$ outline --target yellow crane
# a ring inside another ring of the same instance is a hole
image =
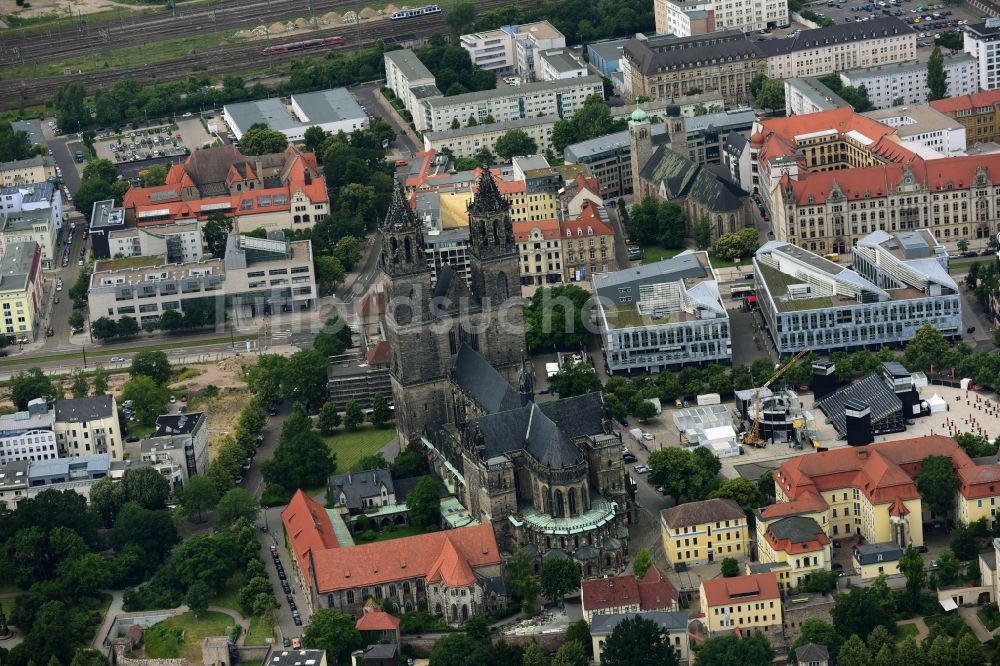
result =
[[[752,426],[750,430],[744,437],[743,444],[759,447],[763,443],[760,437],[760,428],[762,415],[761,398],[761,391],[785,374],[787,370],[809,352],[808,348],[801,351],[789,360],[782,366],[760,387],[755,391],[755,409]]]

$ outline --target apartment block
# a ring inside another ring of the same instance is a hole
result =
[[[126,212],[123,207],[115,205],[115,199],[94,202],[89,227],[89,237],[95,258],[111,258],[110,237],[112,232],[126,230]]]
[[[499,75],[513,74],[515,69],[514,41],[510,32],[503,29],[498,29],[461,35],[459,44],[469,53],[470,59],[475,66],[495,72]]]
[[[654,15],[657,35],[669,34],[678,37],[688,37],[710,33],[723,29],[716,21],[716,3],[712,0],[654,0]]]
[[[57,177],[57,165],[55,159],[50,156],[36,156],[27,159],[0,163],[0,187],[11,187],[45,182],[49,179]]]
[[[786,0],[654,0],[654,14],[657,34],[671,34],[682,37],[713,32],[719,30],[739,30],[743,32],[752,32],[789,25],[789,12]]]
[[[122,258],[165,255],[167,263],[176,264],[198,262],[203,259],[203,244],[201,224],[196,219],[192,222],[153,227],[132,227],[108,232],[109,257]]]
[[[520,256],[520,273],[522,285],[549,285],[562,282],[563,270],[562,242],[558,219],[549,219],[538,221],[523,221],[513,223],[514,240],[518,247]]]
[[[966,129],[966,140],[969,145],[980,143],[1000,141],[1000,90],[995,89],[988,91],[975,93],[958,97],[953,97],[935,101],[928,103],[932,108],[946,114],[961,123]]]
[[[424,150],[440,152],[447,150],[456,158],[467,158],[475,156],[479,151],[486,149],[495,154],[496,142],[509,131],[518,130],[525,132],[536,144],[539,153],[544,153],[552,148],[551,140],[552,128],[560,118],[556,115],[522,118],[510,121],[462,127],[458,129],[447,129],[437,132],[427,132],[423,134]]]
[[[856,87],[865,86],[871,102],[878,110],[900,105],[923,104],[927,102],[927,64],[919,62],[905,62],[839,72],[839,76],[844,85]],[[944,67],[947,80],[947,98],[973,94],[979,91],[979,67],[976,58],[966,53],[944,55]]]
[[[165,414],[157,417],[154,431],[135,445],[125,444],[130,453],[130,459],[138,459],[151,465],[172,482],[172,488],[181,485],[193,476],[205,474],[208,466],[208,431],[206,414],[198,412],[180,414]]]
[[[114,461],[123,460],[123,440],[116,401],[113,396],[107,395],[55,400],[53,406],[55,416],[53,427],[59,449],[60,457],[73,457],[106,454]]]
[[[634,371],[657,372],[692,363],[728,361],[732,353],[729,317],[719,292],[718,279],[705,252],[686,251],[673,258],[613,273],[597,273],[593,277],[594,292],[599,296],[597,316],[600,327],[605,358],[609,373]]]
[[[809,251],[782,241],[769,241],[756,252],[753,263],[757,301],[771,338],[781,356],[807,349],[819,351],[865,347],[873,345],[900,345],[913,338],[922,326],[930,325],[949,337],[960,336],[962,331],[961,298],[957,285],[947,272],[948,254],[926,229],[911,232],[875,232],[862,239],[854,249],[854,268],[844,267]]]
[[[37,398],[30,401],[27,410],[0,416],[0,464],[18,460],[49,460],[59,457],[59,450],[53,430],[54,412],[49,409],[44,398]]]
[[[984,22],[964,26],[963,47],[964,51],[974,57],[978,64],[978,78],[981,89],[991,91],[1000,88],[1000,71],[998,71],[997,60],[1000,53],[1000,18],[989,18]]]
[[[858,69],[916,60],[916,45],[917,35],[908,24],[895,17],[882,17],[869,21],[840,24],[829,27],[803,31],[794,37],[760,41],[755,43],[767,60],[766,74],[771,78],[809,77],[826,75],[831,72]]]
[[[735,633],[748,638],[756,629],[766,633],[780,633],[783,623],[783,614],[780,590],[775,576],[769,572],[728,578],[706,579],[701,582],[700,589],[701,610],[710,634]]]
[[[500,29],[462,35],[459,44],[468,51],[473,64],[488,70],[495,71],[500,75],[515,74],[519,76],[525,81],[542,80],[537,75],[539,53],[546,50],[566,48],[565,37],[548,20],[534,23],[503,26]]]
[[[420,105],[422,99],[442,95],[436,85],[436,81],[433,75],[410,48],[385,52],[384,59],[386,74],[386,85],[402,102],[404,106],[412,115],[415,120],[423,115]]]
[[[17,213],[0,213],[0,252],[7,252],[8,248],[29,244],[36,244],[41,254],[41,264],[43,269],[52,269],[56,267],[56,228],[52,219],[52,214],[50,210],[36,210]]]
[[[804,115],[849,106],[849,104],[815,77],[799,78],[786,78],[784,82],[786,116],[797,115]]]
[[[668,562],[673,566],[681,563],[691,565],[720,561],[727,557],[738,559],[749,556],[749,539],[747,517],[738,504],[729,499],[712,499],[685,503],[660,512],[661,537]]]
[[[8,244],[0,260],[0,311],[3,317],[1,331],[9,336],[15,336],[22,341],[27,341],[33,338],[41,325],[41,308],[43,300],[43,275],[41,259],[41,248],[34,241]]]
[[[454,120],[464,125],[471,116],[483,124],[488,116],[492,116],[495,122],[504,122],[531,117],[557,115],[565,118],[582,107],[585,100],[592,95],[604,96],[603,84],[600,77],[594,75],[563,80],[531,82],[517,86],[500,85],[496,90],[477,91],[448,97],[428,97],[421,103],[422,111],[420,115],[414,114],[414,122],[418,130],[442,131],[449,128]]]

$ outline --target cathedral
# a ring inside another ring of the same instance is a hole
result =
[[[634,488],[622,461],[622,439],[613,430],[600,392],[535,404],[534,375],[526,356],[518,255],[507,200],[503,198],[489,169],[483,169],[477,180],[475,195],[469,205],[471,289],[449,266],[442,267],[433,286],[421,226],[398,184],[382,227],[380,266],[383,276],[386,304],[383,326],[391,351],[389,368],[401,447],[421,450],[437,474],[477,521],[492,525],[501,549],[507,552],[526,551],[539,566],[546,557],[573,557],[588,577],[623,569],[629,540],[627,526],[634,518]]]

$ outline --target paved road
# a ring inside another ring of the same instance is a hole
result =
[[[619,215],[617,206],[608,206],[606,207],[614,234],[614,252],[617,265],[619,270],[627,268],[631,265],[625,241],[625,230]]]
[[[80,183],[80,173],[77,169],[77,164],[68,147],[66,137],[58,137],[47,141],[48,146],[61,170],[64,182],[72,194],[79,189]],[[49,129],[43,125],[43,132]]]
[[[365,84],[350,88],[350,92],[355,96],[360,104],[373,116],[380,116],[390,124],[397,134],[397,138],[392,147],[404,153],[408,152],[411,158],[414,152],[424,149],[422,144],[417,141],[410,126],[400,117],[398,113],[384,98],[380,92],[381,82]]]

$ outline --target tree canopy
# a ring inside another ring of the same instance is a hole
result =
[[[719,485],[717,476],[721,468],[720,460],[705,447],[697,447],[692,451],[675,447],[666,447],[650,454],[648,464],[651,469],[650,483],[655,486],[663,486],[665,495],[670,496],[678,503],[682,498],[687,501],[696,501],[706,499]]]
[[[533,155],[537,153],[538,149],[537,143],[525,131],[518,129],[513,129],[508,131],[496,140],[495,149],[498,156],[504,160],[509,162],[514,156],[522,156]]]
[[[593,304],[590,293],[574,284],[538,289],[524,307],[525,336],[529,349],[547,349],[576,350],[586,345],[592,335],[588,325]]]
[[[269,129],[266,125],[258,123],[251,126],[243,135],[240,141],[240,151],[245,155],[257,156],[267,154],[282,152],[288,145],[287,137],[282,132]]]
[[[675,202],[662,202],[653,197],[648,196],[632,207],[624,224],[626,232],[630,240],[642,246],[659,244],[666,248],[681,248],[685,238],[686,212]]]

